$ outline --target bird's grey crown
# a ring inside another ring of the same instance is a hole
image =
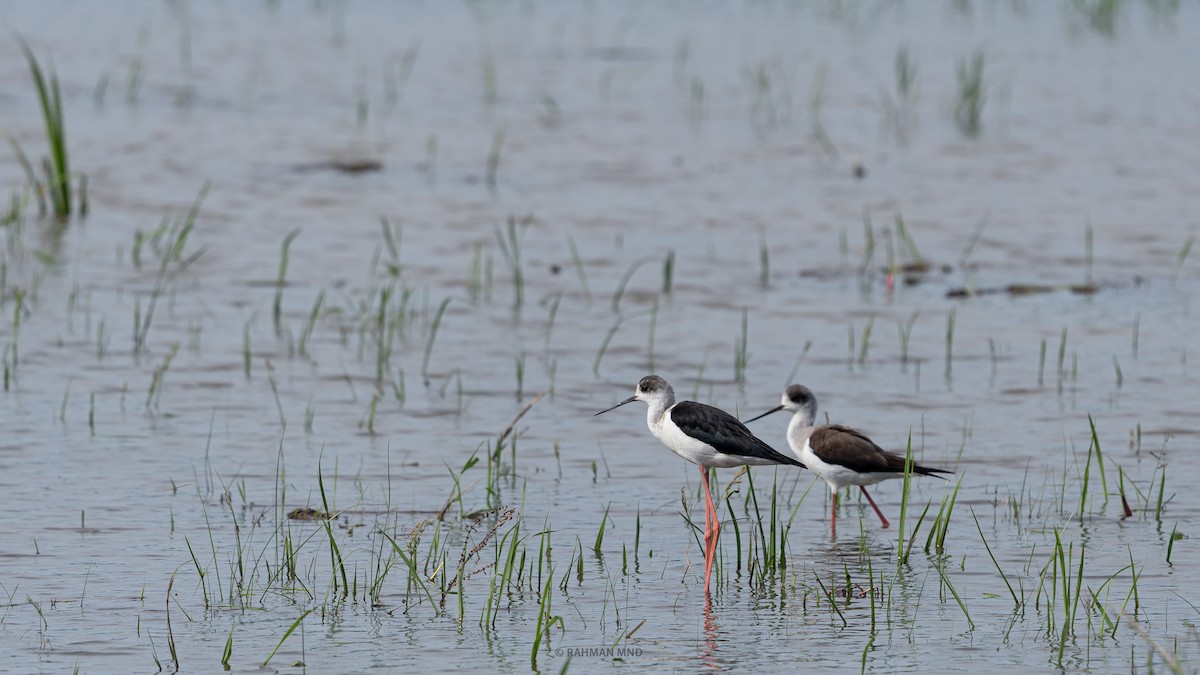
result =
[[[644,376],[639,382],[638,387],[638,392],[648,394],[667,390],[669,386],[663,378],[655,375]]]
[[[792,402],[798,405],[804,405],[812,401],[816,401],[813,393],[808,387],[798,384],[794,384],[787,387],[786,392],[787,398]]]

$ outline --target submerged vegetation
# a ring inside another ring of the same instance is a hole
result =
[[[957,66],[957,98],[954,109],[954,121],[962,135],[968,138],[977,138],[983,131],[982,114],[987,97],[984,79],[984,70],[985,58],[983,52],[977,51],[968,58],[960,61]]]

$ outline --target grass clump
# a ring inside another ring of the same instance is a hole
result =
[[[27,61],[36,88],[45,126],[45,132],[50,154],[42,161],[41,176],[12,135],[8,138],[33,190],[37,195],[42,214],[46,212],[47,200],[53,216],[65,219],[77,211],[82,215],[87,214],[86,177],[79,177],[78,198],[73,194],[66,135],[65,118],[58,78],[53,69],[44,72],[29,44],[22,40],[20,44]]]
[[[976,51],[970,58],[959,62],[957,68],[957,97],[954,110],[954,121],[962,135],[972,139],[980,136],[982,132],[982,113],[986,99],[984,84],[984,69],[985,59],[982,52]]]

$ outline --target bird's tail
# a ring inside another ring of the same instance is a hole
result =
[[[927,467],[918,465],[914,465],[912,471],[914,474],[926,476],[931,476],[943,479],[946,477],[937,474],[954,474],[954,471]]]

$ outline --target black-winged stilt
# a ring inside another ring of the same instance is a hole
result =
[[[719,533],[719,522],[709,483],[708,467],[729,468],[744,465],[791,465],[804,468],[804,464],[778,452],[756,437],[735,417],[715,407],[691,401],[676,402],[673,388],[661,377],[650,375],[640,379],[634,395],[607,409],[595,414],[599,415],[635,401],[648,403],[647,424],[652,435],[677,455],[699,466],[706,495],[705,554],[705,594],[709,593],[711,572]]]
[[[751,422],[778,411],[789,411],[793,413],[787,429],[787,439],[792,450],[801,461],[828,484],[832,493],[831,534],[836,535],[836,515],[838,490],[851,485],[858,485],[881,520],[882,527],[887,528],[890,524],[865,488],[887,479],[903,478],[905,469],[905,457],[885,451],[860,431],[841,425],[814,426],[817,410],[816,397],[808,387],[794,383],[786,389],[779,406],[747,421]],[[913,463],[911,470],[915,475],[933,475],[954,472],[926,467]]]

